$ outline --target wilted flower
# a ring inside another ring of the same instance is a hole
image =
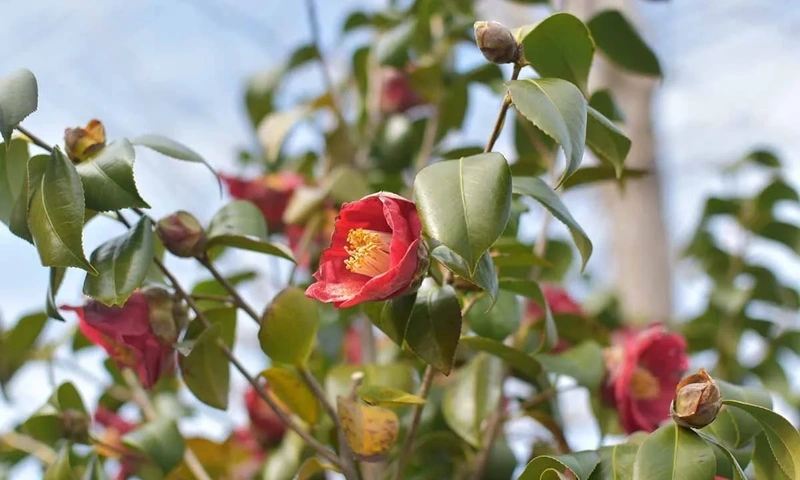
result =
[[[474,31],[477,45],[487,60],[491,62],[500,64],[507,63],[512,63],[518,60],[519,56],[519,47],[517,42],[510,30],[498,22],[492,21],[479,21],[474,23]]]
[[[698,373],[688,376],[677,385],[675,397],[671,405],[671,416],[677,424],[685,427],[702,428],[714,421],[722,406],[722,396],[719,388],[705,369],[701,368]]]
[[[345,308],[364,302],[390,299],[401,295],[418,285],[429,261],[421,236],[422,226],[414,203],[395,194],[380,192],[343,205],[336,221],[331,246],[323,252],[319,268],[313,277],[318,281],[305,290],[308,296],[327,303],[333,303],[338,308]]]
[[[159,238],[169,252],[179,257],[196,257],[202,255],[205,251],[207,240],[206,234],[201,224],[191,213],[184,211],[178,211],[158,221],[156,229]]]
[[[622,427],[628,433],[639,431],[654,431],[662,421],[670,416],[670,404],[676,387],[688,364],[685,339],[678,334],[670,333],[661,325],[655,325],[639,331],[627,330],[618,332],[612,346],[605,350],[606,363],[608,374],[602,391],[606,401],[615,406],[619,414]]]
[[[94,119],[89,122],[85,128],[78,127],[74,128],[67,128],[64,135],[65,145],[65,149],[68,156],[74,163],[79,163],[99,153],[106,146],[106,138],[103,124],[98,119]]]
[[[265,448],[278,444],[285,434],[287,427],[275,411],[258,393],[251,385],[245,393],[245,403],[251,424],[251,430],[261,445]],[[271,392],[268,385],[264,385],[264,389],[277,406],[287,412],[287,409],[283,405]]]
[[[280,233],[284,230],[283,214],[295,190],[304,183],[303,177],[293,172],[279,172],[248,180],[221,174],[220,177],[227,185],[231,196],[237,199],[247,200],[255,204],[263,213],[267,223],[269,233]]]
[[[417,91],[413,88],[407,72],[389,67],[385,67],[380,71],[381,79],[380,110],[385,114],[401,113],[406,111],[413,107],[423,104],[424,100]]]
[[[172,338],[177,338],[171,334],[164,336],[165,326],[157,324],[166,319],[160,312],[163,305],[155,301],[152,308],[147,297],[152,297],[153,293],[146,295],[141,291],[135,291],[122,307],[110,307],[91,299],[82,307],[63,306],[62,308],[76,312],[79,318],[79,329],[91,341],[104,349],[120,368],[131,368],[136,372],[140,381],[145,388],[151,388],[162,375],[173,370],[175,358]],[[151,324],[151,320],[156,323],[155,332]],[[180,326],[175,324],[176,333]]]

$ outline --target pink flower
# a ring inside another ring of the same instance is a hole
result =
[[[569,314],[582,315],[584,314],[581,308],[573,299],[565,289],[557,286],[543,285],[542,291],[550,309],[553,314]],[[539,304],[533,301],[528,301],[525,322],[535,323],[542,319],[544,315],[544,310]],[[572,343],[560,338],[550,353],[556,354],[564,351],[572,347]]]
[[[245,403],[251,424],[251,431],[258,440],[262,447],[266,448],[280,443],[287,429],[286,425],[271,406],[263,399],[253,387],[249,387],[245,394]],[[282,407],[282,403],[269,391],[269,386],[264,386],[267,392],[279,407]],[[284,407],[283,411],[288,411]]]
[[[126,480],[133,477],[139,467],[139,460],[136,456],[135,452],[128,451],[121,440],[123,436],[139,427],[139,425],[125,420],[115,412],[101,405],[99,405],[95,413],[94,418],[96,423],[105,427],[105,431],[101,437],[102,443],[94,447],[102,455],[108,457],[120,457],[120,468],[116,475],[115,480]]]
[[[388,67],[381,70],[381,85],[380,108],[382,112],[390,114],[395,113],[401,113],[415,106],[423,104],[424,100],[413,87],[410,80],[407,72]]]
[[[603,394],[606,401],[617,409],[623,429],[630,434],[639,430],[653,432],[670,414],[670,405],[676,388],[688,366],[687,348],[685,339],[679,334],[669,333],[664,326],[659,324],[637,331],[630,329],[617,332],[612,341],[613,345],[605,350],[606,364],[608,373],[603,389]]]

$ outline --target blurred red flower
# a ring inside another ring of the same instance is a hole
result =
[[[542,285],[542,291],[547,302],[553,314],[568,314],[583,315],[584,313],[578,303],[576,303],[566,290],[558,286]],[[535,323],[542,319],[544,315],[544,310],[539,304],[531,300],[527,302],[526,322]],[[550,353],[556,354],[564,351],[572,347],[572,343],[560,338]]]
[[[227,186],[232,197],[238,199],[247,200],[259,207],[265,217],[270,234],[283,232],[285,226],[283,219],[283,214],[295,190],[304,183],[304,178],[296,173],[283,171],[248,180],[219,173],[220,178]]]
[[[413,87],[410,80],[407,72],[388,67],[381,70],[381,85],[380,108],[383,113],[391,114],[394,113],[401,113],[413,107],[424,103],[424,100]]]
[[[286,431],[287,427],[275,411],[258,393],[252,386],[247,389],[245,396],[245,405],[251,424],[251,430],[255,437],[263,448],[267,448],[278,444],[282,439]],[[265,390],[270,397],[282,410],[287,411],[282,404],[270,391],[268,386],[264,386]]]
[[[333,302],[337,308],[344,308],[368,301],[384,300],[400,296],[420,281],[420,273],[427,269],[428,262],[421,236],[422,227],[414,203],[395,194],[380,192],[343,205],[336,220],[330,248],[323,251],[320,266],[314,276],[317,281],[306,290],[306,295],[326,303]]]
[[[175,362],[173,342],[156,335],[151,327],[150,310],[146,295],[140,291],[135,291],[122,307],[110,307],[91,299],[82,307],[63,306],[60,308],[76,312],[79,318],[79,329],[93,343],[102,347],[120,368],[130,368],[134,370],[144,388],[151,388],[162,375],[173,371]]]
[[[663,325],[654,325],[641,330],[626,329],[615,333],[612,339],[612,346],[606,349],[606,364],[608,373],[603,389],[603,394],[606,401],[617,409],[622,427],[626,432],[631,433],[642,430],[649,432],[654,431],[664,419],[669,418],[671,401],[674,396],[676,387],[688,367],[687,347],[685,339],[679,334],[669,333]]]
[[[331,237],[333,233],[336,216],[336,209],[326,206],[323,212],[323,219],[322,224],[318,227],[316,232],[311,232],[308,245],[304,247],[303,242],[305,233],[308,227],[307,225],[287,225],[285,229],[287,239],[289,247],[295,255],[299,266],[306,267],[310,264],[313,255],[329,245]]]
[[[139,425],[128,421],[120,417],[118,413],[100,405],[93,416],[96,423],[105,427],[105,430],[100,438],[103,443],[94,446],[98,453],[107,457],[120,457],[120,468],[114,480],[125,480],[132,477],[136,472],[139,465],[139,461],[135,452],[129,452],[122,442],[121,438],[128,433],[139,427]]]

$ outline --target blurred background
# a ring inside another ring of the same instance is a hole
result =
[[[657,174],[628,187],[626,201],[619,201],[617,189],[590,188],[567,194],[564,200],[596,246],[587,270],[592,286],[576,272],[571,276],[573,293],[584,301],[601,289],[619,291],[627,314],[643,320],[689,318],[702,312],[711,284],[690,265],[677,260],[681,249],[689,241],[708,195],[745,195],[761,188],[765,178],[756,171],[727,182],[719,171],[754,148],[769,147],[782,159],[789,184],[800,185],[800,137],[795,126],[800,94],[795,84],[800,70],[800,5],[793,1],[729,0],[715,2],[618,0],[555,2],[582,17],[604,6],[623,7],[660,59],[665,78],[660,82],[623,78],[601,69],[592,82],[612,87],[621,101],[635,147],[628,164],[653,169]],[[243,97],[248,79],[279,64],[310,37],[304,2],[250,0],[98,1],[87,0],[15,2],[0,0],[4,19],[0,42],[7,47],[0,59],[0,76],[22,67],[32,70],[39,80],[39,109],[23,125],[50,143],[61,143],[64,129],[84,124],[91,118],[102,119],[110,138],[157,132],[180,141],[203,155],[219,171],[247,175],[236,159],[241,149],[251,149],[258,143],[244,110]],[[195,214],[204,224],[222,203],[213,177],[203,167],[175,162],[142,150],[137,152],[136,176],[142,196],[153,205],[155,219],[182,208]],[[74,381],[90,406],[96,399],[104,373],[99,364],[103,354],[95,348],[77,357],[85,372],[66,362],[61,368],[30,364],[9,385],[10,404],[0,399],[0,431],[4,431],[39,407],[50,393],[53,382]],[[26,312],[42,309],[48,274],[31,246],[0,227],[0,316],[6,327]],[[349,66],[358,35],[341,38],[341,25],[351,11],[383,8],[387,2],[378,0],[318,1],[322,48],[335,77]],[[232,376],[232,409],[227,415],[201,405],[202,415],[188,420],[182,429],[220,439],[245,418],[241,403],[242,379]],[[466,123],[456,137],[482,145],[493,123],[499,97],[483,87],[472,87]],[[225,259],[229,269],[245,260],[267,274],[244,293],[256,306],[264,306],[286,280],[287,266],[240,252]],[[512,28],[542,19],[549,11],[540,6],[523,6],[500,0],[481,1],[482,20],[497,20]],[[800,270],[796,257],[776,244],[755,244],[750,254],[773,267],[786,286],[800,287]],[[296,71],[277,103],[286,105],[324,90],[318,68],[306,66]],[[255,340],[255,324],[242,321],[237,349],[253,372],[266,364]],[[87,228],[85,250],[89,252],[120,229],[115,223],[98,219]],[[599,440],[597,429],[591,425],[567,430],[574,448],[594,448]],[[82,276],[72,271],[61,290],[60,303],[79,304]],[[205,276],[192,261],[174,261],[171,265],[188,284]],[[485,62],[477,49],[460,47],[457,62],[472,66]],[[576,425],[590,417],[578,394],[573,405],[566,406]],[[28,461],[9,478],[35,478],[39,468]],[[68,326],[51,322],[45,335],[57,339]],[[789,206],[779,214],[791,222],[800,221],[800,210]],[[289,147],[319,140],[299,132],[292,137]],[[721,223],[717,227],[723,239],[736,236],[732,226]],[[533,217],[522,234],[533,238],[539,226]],[[496,150],[511,148],[509,131],[501,137]],[[757,342],[743,347],[757,352]],[[788,321],[797,323],[797,311]],[[796,389],[800,379],[790,378]]]

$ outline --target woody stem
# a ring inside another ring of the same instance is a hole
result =
[[[53,149],[52,147],[35,135],[23,127],[18,125],[16,128],[19,132],[23,134],[31,140],[31,142],[50,153],[52,153]]]
[[[493,148],[502,131],[505,121],[506,114],[512,102],[508,92],[505,96],[489,139],[484,150],[484,154],[490,152]],[[512,73],[511,80],[516,80],[520,73],[522,66],[516,63]]]
[[[235,305],[246,312],[256,323],[260,324],[260,317],[256,311],[244,300],[236,289],[216,268],[207,256],[197,257],[198,262],[206,268],[212,275],[228,292]]]

